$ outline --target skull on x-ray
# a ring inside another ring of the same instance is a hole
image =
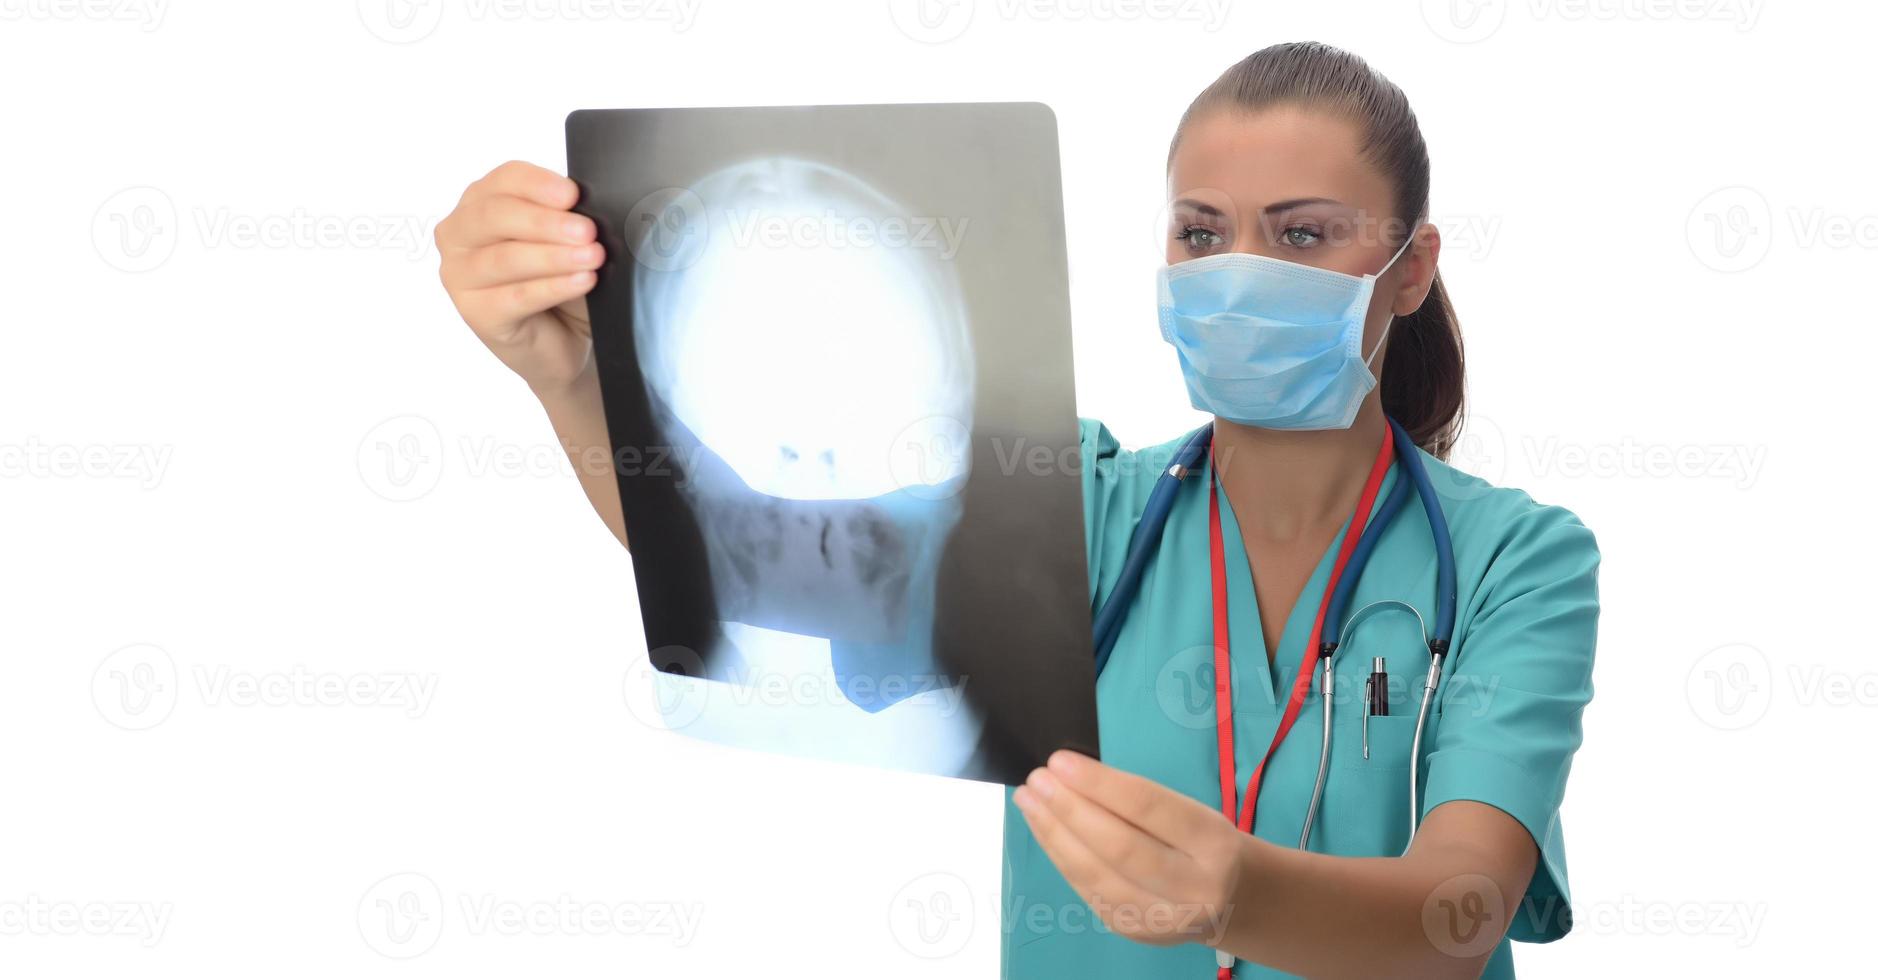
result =
[[[847,703],[877,713],[934,685],[941,673],[932,652],[935,578],[946,540],[960,516],[974,397],[973,357],[964,298],[948,257],[910,233],[908,211],[856,176],[820,163],[770,156],[725,167],[661,199],[646,217],[635,249],[633,319],[635,350],[658,428],[669,436],[685,477],[678,484],[701,529],[724,637],[756,673],[830,670]]]

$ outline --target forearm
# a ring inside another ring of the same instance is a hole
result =
[[[1465,891],[1501,892],[1498,872],[1463,849],[1423,848],[1393,859],[1341,857],[1291,849],[1247,836],[1241,851],[1242,868],[1221,948],[1247,960],[1308,977],[1478,977],[1507,923],[1503,914],[1482,926],[1496,931],[1487,943],[1477,936],[1463,950],[1439,946],[1427,923],[1442,921],[1442,901],[1476,907]],[[1505,909],[1509,905],[1495,893],[1480,896],[1485,908]],[[1424,918],[1432,906],[1435,919]]]
[[[551,424],[573,467],[582,488],[595,511],[622,545],[628,544],[611,445],[603,411],[597,374],[590,363],[571,384],[550,390],[534,389],[547,413]]]

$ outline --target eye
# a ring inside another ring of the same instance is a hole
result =
[[[1299,248],[1312,248],[1323,240],[1323,234],[1316,229],[1305,225],[1292,225],[1282,230],[1279,237],[1280,243],[1288,247]]]
[[[1215,248],[1223,243],[1223,236],[1213,230],[1200,225],[1187,225],[1175,236],[1177,240],[1186,242],[1190,250],[1202,250]]]

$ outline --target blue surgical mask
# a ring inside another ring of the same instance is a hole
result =
[[[1364,326],[1376,280],[1395,263],[1414,239],[1411,235],[1378,274],[1355,276],[1259,255],[1223,252],[1162,267],[1157,274],[1161,336],[1175,348],[1193,407],[1221,418],[1262,428],[1304,430],[1348,428],[1377,380],[1368,368],[1376,353],[1362,354]],[[1387,326],[1375,349],[1386,341]]]

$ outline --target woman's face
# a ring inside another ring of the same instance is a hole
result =
[[[1359,126],[1341,116],[1290,106],[1278,106],[1254,112],[1220,109],[1189,120],[1169,169],[1169,217],[1165,256],[1170,264],[1224,252],[1256,254],[1352,275],[1375,274],[1391,259],[1407,230],[1395,214],[1392,188],[1384,175],[1359,154]],[[1366,324],[1365,351],[1372,349],[1391,316],[1415,312],[1430,289],[1440,238],[1433,225],[1424,224],[1416,233],[1417,240],[1378,281]],[[1380,362],[1371,366],[1380,377]]]

